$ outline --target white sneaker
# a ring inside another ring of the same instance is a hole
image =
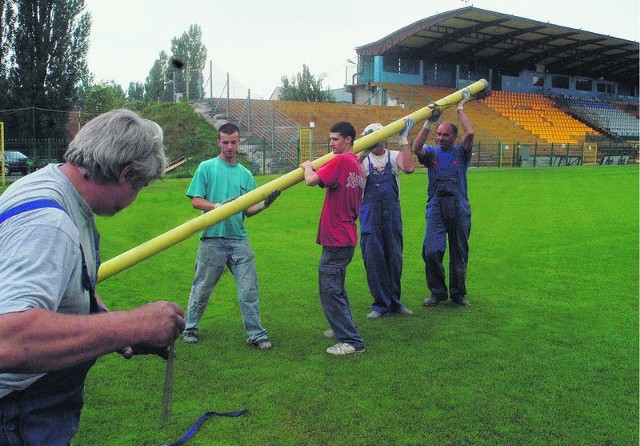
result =
[[[326,352],[332,355],[347,355],[357,353],[361,353],[365,351],[364,347],[360,350],[356,350],[356,348],[350,344],[346,343],[339,343],[326,349]]]
[[[328,329],[330,330],[326,330],[323,332],[323,336],[328,339],[334,339],[335,337],[335,335],[332,329]]]
[[[374,319],[378,319],[382,317],[383,315],[383,314],[377,311],[374,310],[370,312],[366,317],[371,320]]]

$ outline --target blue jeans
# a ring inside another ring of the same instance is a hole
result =
[[[344,287],[347,267],[351,261],[356,247],[333,247],[323,246],[319,267],[319,288],[321,305],[331,328],[339,341],[350,344],[359,350],[365,347],[363,340],[352,317],[347,293]]]
[[[196,269],[189,298],[186,320],[186,329],[196,329],[209,301],[215,286],[218,282],[226,265],[234,277],[237,287],[239,304],[244,328],[251,342],[267,338],[266,331],[261,325],[258,288],[254,254],[248,241],[244,239],[209,238],[200,240],[196,262]]]

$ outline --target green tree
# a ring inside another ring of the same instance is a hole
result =
[[[13,13],[13,9],[9,6],[7,0],[0,0],[0,91],[6,94],[0,95],[0,109],[4,108],[8,108],[9,104],[7,92],[8,92],[8,71],[7,69],[10,65],[10,54],[9,49],[12,48],[13,32],[12,32],[15,27],[15,17]]]
[[[307,65],[303,63],[303,70],[290,80],[285,76],[281,77],[283,91],[281,96],[282,100],[306,102],[335,102],[335,96],[329,90],[323,90],[322,86],[323,76],[316,77],[312,75]]]
[[[144,96],[145,100],[148,104],[165,99],[165,83],[168,79],[166,75],[169,64],[168,56],[165,51],[161,51],[158,58],[154,63],[146,79],[144,89],[145,91]]]
[[[90,13],[84,11],[84,0],[6,0],[4,7],[16,12],[12,40],[12,47],[8,50],[10,55],[9,72],[9,93],[16,107],[35,107],[57,110],[71,110],[76,86],[81,78],[88,72],[86,59],[91,21]],[[39,137],[63,137],[67,118],[64,113],[47,114],[33,124],[30,132]]]
[[[112,81],[110,82],[103,82],[97,85],[92,86],[87,92],[85,99],[85,103],[81,115],[81,125],[102,113],[111,110],[123,107],[125,103],[125,94],[121,86]]]
[[[129,101],[136,100],[140,100],[140,101],[144,99],[144,91],[145,87],[143,83],[139,82],[130,82],[127,93],[127,98]]]
[[[94,75],[87,71],[81,76],[76,87],[73,102],[73,108],[76,110],[82,110],[84,107],[86,96],[87,94],[94,84]]]
[[[172,58],[179,61],[184,65],[181,69],[170,64],[168,67],[167,79],[175,79],[176,83],[178,80],[173,77],[173,71],[177,69],[177,75],[179,72],[179,80],[186,85],[187,68],[189,71],[189,98],[201,98],[203,89],[202,80],[202,70],[204,69],[207,57],[207,50],[202,41],[202,30],[200,26],[196,24],[192,24],[187,31],[183,33],[181,37],[174,37],[171,42],[171,48]],[[186,92],[186,87],[181,90]]]
[[[137,112],[141,112],[148,104],[145,102],[144,95],[144,84],[140,82],[130,82],[128,88],[126,97],[126,101],[123,107]]]

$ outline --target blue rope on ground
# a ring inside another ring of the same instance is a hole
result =
[[[207,419],[214,416],[231,417],[238,417],[248,412],[248,409],[245,409],[237,411],[223,413],[215,412],[207,412],[202,415],[197,421],[187,432],[182,438],[174,442],[169,444],[163,443],[159,446],[179,446],[184,444],[191,438]]]

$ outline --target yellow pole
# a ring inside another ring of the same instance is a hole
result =
[[[272,192],[277,189],[284,190],[304,180],[304,172],[302,168],[297,168],[292,171],[263,185],[248,193],[241,196],[234,200],[191,220],[105,262],[101,265],[98,275],[98,281],[102,281],[184,240],[196,233],[250,207],[263,200]],[[417,122],[424,120],[431,116],[432,109],[427,106],[370,134],[355,140],[353,152],[357,153],[391,136],[399,133],[404,127],[404,120],[410,118]],[[461,101],[463,90],[459,90],[435,102],[442,111]],[[488,87],[487,80],[482,79],[467,87],[473,96]],[[336,155],[329,153],[311,163],[317,169],[332,159]]]

